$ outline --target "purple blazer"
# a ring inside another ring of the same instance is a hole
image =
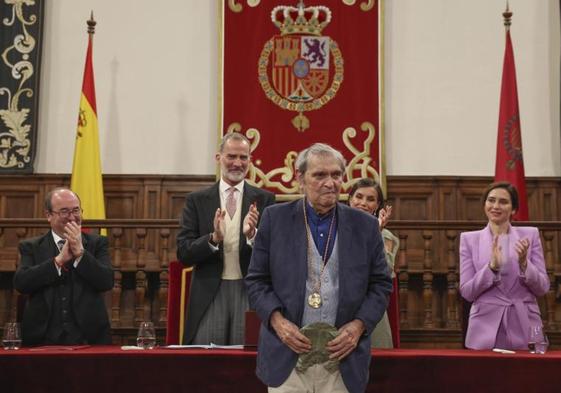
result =
[[[538,229],[533,227],[517,227],[511,226],[508,233],[499,237],[499,243],[502,247],[503,265],[499,273],[494,273],[488,266],[491,259],[493,236],[489,225],[482,230],[462,233],[460,240],[460,292],[465,299],[473,303],[471,308],[465,346],[472,349],[490,349],[495,347],[497,343],[510,349],[527,349],[529,332],[529,326],[542,324],[540,313],[536,298],[545,294],[549,289],[549,279],[546,272],[543,252]],[[526,238],[531,242],[528,251],[528,263],[525,273],[520,272],[517,255],[514,246],[517,241]]]

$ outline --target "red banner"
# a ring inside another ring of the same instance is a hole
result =
[[[524,167],[522,151],[522,140],[519,111],[516,76],[513,48],[511,40],[509,27],[507,26],[500,103],[497,144],[495,176],[495,181],[508,181],[516,187],[519,195],[519,207],[512,219],[522,221],[528,221],[528,208],[526,191]]]
[[[353,1],[327,0],[306,1],[288,0],[236,1],[223,1],[222,48],[223,52],[222,107],[222,133],[236,131],[244,133],[252,142],[253,164],[250,169],[249,180],[278,194],[298,193],[294,164],[297,153],[315,142],[327,143],[341,151],[347,160],[347,179],[343,187],[346,191],[357,178],[369,176],[380,181],[383,169],[381,117],[381,31],[380,26],[381,2],[372,0]]]

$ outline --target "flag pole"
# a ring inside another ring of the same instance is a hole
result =
[[[88,33],[90,38],[93,38],[93,36],[95,33],[95,27],[97,23],[94,18],[94,14],[92,9],[91,12],[90,18],[87,22],[88,29],[87,30]]]
[[[504,13],[503,11],[504,24],[506,32],[507,31],[510,29],[511,23],[511,19],[513,14],[509,9],[509,5],[508,0],[507,0],[506,5],[506,9]]]

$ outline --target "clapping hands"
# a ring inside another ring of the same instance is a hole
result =
[[[381,209],[380,210],[378,214],[378,218],[380,230],[384,229],[387,223],[388,223],[392,213],[392,207],[391,205],[387,205]]]

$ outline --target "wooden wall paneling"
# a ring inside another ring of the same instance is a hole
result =
[[[111,307],[109,315],[111,320],[111,324],[113,328],[117,328],[121,326],[121,315],[122,293],[122,273],[119,269],[114,269],[114,285],[111,291]]]
[[[168,188],[165,188],[162,192],[162,217],[176,220],[179,222],[185,199],[186,193],[183,188],[180,189],[176,186],[172,186]],[[176,260],[176,245],[177,229],[171,229],[169,235],[168,251],[167,256],[168,261]]]
[[[551,221],[561,216],[561,185],[559,181],[554,180],[544,181],[539,182],[537,199],[538,203],[535,212],[536,220]],[[561,234],[554,232],[542,232],[542,239],[544,248],[551,248],[547,251],[551,256],[549,262],[550,264],[549,269],[552,286],[551,292],[555,293],[561,282]],[[548,298],[550,302],[554,299]],[[559,294],[561,295],[561,288]]]
[[[436,219],[443,220],[453,220],[457,218],[457,212],[458,208],[456,187],[455,183],[451,185],[445,185],[439,189],[438,198],[438,204],[437,215]]]
[[[493,180],[488,177],[467,177],[447,176],[431,177],[389,176],[388,181],[388,202],[394,206],[393,220],[388,227],[401,241],[397,265],[401,310],[402,341],[406,347],[461,346],[462,303],[458,291],[459,260],[458,249],[460,231],[421,227],[421,222],[438,220],[485,221],[480,192]],[[170,260],[175,259],[175,246],[176,228],[144,228],[140,225],[133,228],[111,228],[109,235],[115,275],[115,288],[106,295],[107,306],[111,317],[114,343],[133,344],[139,320],[150,319],[156,323],[160,335],[166,323],[167,267]],[[190,192],[210,186],[215,180],[215,176],[104,175],[107,218],[146,219],[178,219],[183,208],[185,196]],[[0,176],[0,217],[43,217],[43,197],[54,186],[68,185],[69,175]],[[552,289],[540,302],[545,320],[554,340],[561,325],[561,290],[560,231],[556,229],[550,231],[542,229],[543,242]],[[22,238],[45,232],[46,228],[0,228],[0,322],[13,314],[12,276],[17,258],[17,242]],[[561,178],[532,178],[528,183],[531,219],[560,221],[560,208]],[[399,224],[408,220],[418,220],[412,229]]]
[[[161,188],[162,190],[161,178],[154,178],[150,178],[145,180],[143,184],[143,214],[144,218],[153,219],[157,219],[161,217]],[[161,255],[159,255],[160,249],[160,241],[158,231],[154,230],[155,231],[148,231],[146,241],[146,263],[149,269],[159,269]]]
[[[551,329],[556,329],[555,312],[555,295],[556,289],[555,264],[552,249],[554,234],[552,231],[543,231],[541,234],[547,273],[551,284],[548,292],[545,297],[545,301],[543,305],[545,312],[542,311],[543,318],[546,322],[547,327]]]
[[[482,192],[485,186],[483,185],[461,185],[458,189],[458,206],[459,204],[458,214],[455,219],[462,220],[471,220],[476,221],[485,219],[485,215],[483,210],[482,197]]]
[[[0,217],[5,218],[22,218],[29,217],[30,214],[37,215],[42,214],[42,209],[38,211],[38,192],[37,187],[32,186],[3,185],[2,191],[0,195]],[[20,239],[17,228],[0,228],[0,270],[10,271],[14,267],[16,262],[17,248]],[[31,229],[26,232],[26,236],[36,236],[40,231]],[[19,232],[21,236],[21,230]]]
[[[433,266],[432,252],[431,251],[432,247],[433,231],[422,231],[422,235],[424,243],[423,272],[423,302],[424,314],[423,327],[431,330],[434,326],[433,301],[433,285],[434,275],[432,270]]]
[[[456,230],[448,230],[444,232],[446,239],[446,293],[444,297],[446,304],[443,314],[445,315],[445,320],[444,327],[451,329],[459,329],[459,320],[457,303],[458,293],[459,271],[459,266],[457,254],[458,234]]]
[[[141,211],[139,192],[138,188],[132,190],[127,186],[125,191],[120,192],[116,190],[110,190],[105,191],[106,218],[124,218],[128,219],[135,218],[145,218],[137,214]],[[131,229],[124,229],[120,238],[120,248],[121,268],[124,270],[136,270],[136,265],[138,241],[135,230]],[[114,240],[110,238],[110,245]]]
[[[120,316],[119,314],[121,328],[139,327],[135,322],[135,308],[136,286],[136,277],[135,279],[136,272],[122,272],[120,307]]]
[[[185,203],[185,199],[188,193],[206,188],[214,184],[215,180],[214,176],[186,176],[181,178],[174,178],[164,181],[161,197],[162,201],[162,218],[166,218],[180,220]],[[176,239],[178,230],[174,229],[170,232],[169,239],[169,260],[176,260]]]
[[[408,299],[409,277],[406,253],[407,247],[407,234],[402,232],[395,235],[399,237],[400,241],[399,251],[397,255],[396,268],[396,272],[398,280],[399,295],[400,329],[408,329],[410,325],[410,318],[408,310],[409,304]]]
[[[425,312],[423,294],[423,279],[422,274],[415,273],[417,274],[410,274],[409,282],[409,286],[407,289],[407,296],[408,302],[407,306],[408,312],[408,317],[410,328],[422,329],[425,319]]]
[[[392,214],[395,220],[425,220],[436,219],[435,214],[435,191],[429,178],[406,178],[407,180],[402,184],[395,181],[388,181],[389,191],[393,197],[395,202]],[[407,231],[407,254],[408,266],[410,270],[422,271],[424,258],[424,241],[422,235],[419,231]]]
[[[442,329],[446,327],[446,318],[447,296],[447,279],[446,274],[440,273],[433,273],[432,292],[432,313],[433,329]]]

